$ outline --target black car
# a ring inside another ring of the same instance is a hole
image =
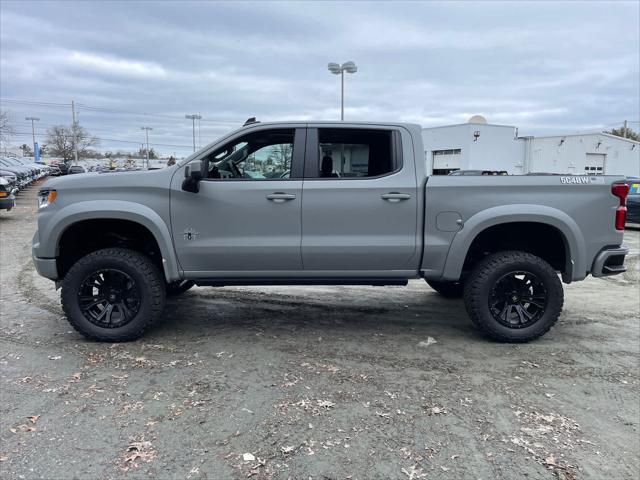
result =
[[[60,174],[62,175],[66,175],[68,174],[69,166],[65,163],[58,163],[54,165],[60,170]]]
[[[630,188],[627,200],[627,213],[626,222],[627,226],[631,226],[640,227],[640,178],[628,178],[626,183],[628,184]]]

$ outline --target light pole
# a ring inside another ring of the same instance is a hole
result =
[[[328,63],[328,70],[332,73],[337,75],[341,75],[341,121],[345,120],[344,119],[344,72],[352,74],[357,72],[357,67],[353,61],[348,61],[341,65],[337,63]]]
[[[192,121],[193,144],[193,149],[194,153],[196,151],[195,134],[195,120],[199,120],[203,117],[197,114],[192,114],[190,115],[188,114],[184,116],[187,119],[191,119]]]
[[[40,119],[36,117],[30,116],[32,117],[25,117],[25,120],[30,121],[31,121],[32,125],[32,133],[33,145],[34,157],[35,155],[36,148],[35,133],[35,129],[34,122],[39,121]]]
[[[146,135],[146,156],[147,170],[149,167],[149,131],[154,129],[151,127],[145,126],[140,128],[142,129],[140,130],[144,130]]]

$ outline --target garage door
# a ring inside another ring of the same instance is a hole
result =
[[[447,150],[437,150],[433,151],[433,170],[441,170],[445,169],[450,170],[460,169],[461,149],[449,149]]]
[[[603,175],[606,157],[606,154],[598,154],[586,153],[585,169],[585,173],[591,175]]]

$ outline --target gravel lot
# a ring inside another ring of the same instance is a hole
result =
[[[503,345],[484,340],[472,328],[460,301],[442,299],[422,281],[412,281],[408,287],[330,287],[196,288],[167,305],[165,320],[138,342],[114,345],[87,342],[71,329],[64,318],[53,283],[36,276],[30,257],[30,241],[35,228],[35,186],[20,194],[15,210],[0,213],[1,256],[0,381],[0,477],[5,478],[87,479],[132,478],[192,479],[271,478],[512,479],[587,478],[637,479],[640,475],[640,418],[639,231],[629,231],[625,240],[633,249],[627,274],[609,279],[592,279],[566,286],[565,310],[558,325],[541,340],[525,345]]]

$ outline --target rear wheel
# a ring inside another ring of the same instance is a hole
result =
[[[187,291],[195,285],[194,281],[184,280],[180,280],[182,281],[177,281],[166,284],[166,294],[169,298],[169,296],[176,296],[181,294]]]
[[[464,291],[464,299],[467,311],[472,321],[483,333],[496,340],[506,342],[525,342],[538,338],[546,333],[556,322],[561,312],[563,303],[563,288],[556,272],[546,261],[529,253],[518,251],[506,251],[489,255],[478,264],[466,281]]]
[[[436,281],[434,280],[426,280],[427,284],[436,291],[443,296],[447,298],[458,298],[462,297],[463,293],[463,284],[460,282]]]
[[[71,268],[63,280],[61,296],[62,306],[69,322],[75,329],[86,337],[93,340],[115,342],[135,340],[140,337],[149,326],[161,316],[165,300],[165,283],[161,273],[149,258],[136,251],[120,248],[109,248],[91,253],[77,261]]]

